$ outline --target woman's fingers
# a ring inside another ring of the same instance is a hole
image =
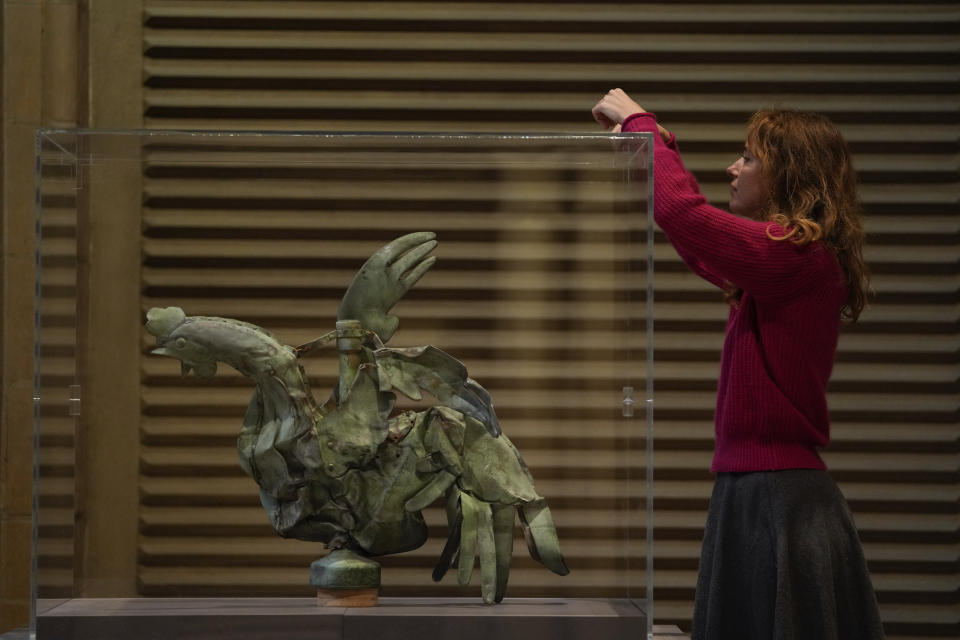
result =
[[[630,115],[645,111],[640,105],[630,98],[628,94],[621,89],[617,88],[611,90],[593,107],[592,112],[594,119],[606,129],[612,129]]]
[[[603,100],[593,107],[592,114],[596,122],[598,122],[604,129],[609,130],[618,125],[618,123],[606,115],[601,108]]]

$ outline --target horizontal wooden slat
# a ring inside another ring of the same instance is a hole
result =
[[[295,22],[311,17],[330,19],[339,17],[356,19],[383,18],[405,21],[415,24],[436,16],[436,4],[429,2],[354,2],[348,8],[336,2],[296,2],[290,1],[235,4],[221,0],[196,3],[185,0],[152,0],[146,7],[147,17],[180,17],[192,19],[205,16],[229,18],[234,17],[270,18],[282,15],[285,19]],[[547,16],[542,10],[543,2],[465,2],[460,4],[455,15],[459,20],[501,19],[505,8],[510,8],[510,18],[516,20],[529,19],[541,24],[556,21],[584,21],[622,18],[631,14],[651,22],[660,20],[700,22],[704,15],[696,10],[713,6],[701,3],[680,2],[672,6],[654,3],[636,3],[628,10],[620,3],[591,3],[588,8],[581,3],[558,3]],[[841,6],[820,5],[821,11],[813,15],[802,3],[783,6],[767,3],[757,3],[725,8],[724,12],[710,18],[712,22],[770,21],[772,17],[787,22],[820,21],[827,22],[888,21],[902,23],[902,3],[873,2],[859,6],[854,13]],[[910,20],[920,22],[958,19],[956,8],[932,2],[912,4],[917,13]]]

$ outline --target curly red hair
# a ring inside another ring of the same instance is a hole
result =
[[[802,246],[819,240],[833,252],[844,272],[849,297],[841,310],[841,316],[855,322],[868,301],[869,273],[863,257],[865,234],[862,221],[862,210],[857,191],[857,175],[853,165],[849,146],[836,126],[826,116],[806,111],[776,109],[758,111],[749,119],[746,146],[760,161],[763,174],[769,185],[769,194],[760,218],[772,222],[766,234],[776,241],[789,241]],[[740,291],[731,291],[728,297],[739,298]]]

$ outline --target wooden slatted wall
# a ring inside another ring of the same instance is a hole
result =
[[[41,210],[38,249],[39,330],[37,334],[38,388],[41,403],[38,410],[37,448],[38,482],[37,491],[38,511],[36,524],[39,537],[37,551],[37,576],[38,596],[46,598],[70,597],[73,586],[75,488],[75,418],[70,414],[69,389],[77,380],[76,357],[76,297],[77,249],[76,223],[77,197],[76,151],[73,145],[63,146],[64,140],[55,142],[46,137],[40,137],[38,166],[40,173],[38,203]]]
[[[834,440],[825,457],[851,504],[862,535],[889,637],[954,637],[958,631],[960,448],[958,221],[958,30],[960,11],[954,2],[641,3],[535,2],[308,2],[144,0],[144,124],[153,128],[410,131],[576,132],[593,130],[587,110],[609,87],[622,86],[678,134],[685,159],[711,202],[723,206],[728,188],[723,170],[741,149],[745,120],[759,106],[781,104],[824,111],[840,124],[854,148],[862,179],[876,300],[857,325],[844,330],[830,392]],[[657,239],[657,555],[655,574],[658,621],[688,625],[702,528],[711,483],[712,407],[725,310],[716,293],[689,275],[662,236]],[[142,435],[141,578],[144,595],[164,594],[155,559],[189,553],[171,504],[176,496],[155,490],[161,481],[187,484],[198,466],[230,467],[231,420],[214,420],[240,406],[240,391],[225,389],[221,394],[230,411],[208,409],[187,396],[163,398],[171,416],[191,416],[191,422],[145,416]],[[232,229],[248,252],[270,255],[265,213],[222,203],[216,226],[193,210],[181,211],[182,226],[165,232],[164,242],[183,247]],[[198,519],[197,532],[265,537],[261,516],[248,497],[212,480],[201,498],[177,496],[176,500],[215,502],[236,513],[229,525]],[[252,561],[225,540],[206,575],[243,576]],[[265,571],[255,593],[290,593],[292,580],[286,571]],[[226,265],[211,284],[273,286],[277,283],[234,272]],[[152,364],[145,365],[144,396],[147,407],[165,392]],[[565,464],[545,436],[529,436],[539,459]],[[175,283],[147,268],[146,292],[162,285],[175,298]],[[469,239],[482,217],[459,219],[450,231]],[[191,176],[173,175],[163,189],[194,193]],[[145,221],[162,213],[148,185]],[[221,587],[215,580],[178,593],[211,593]],[[305,555],[292,541],[282,554]],[[287,214],[271,211],[269,219],[281,224]],[[147,266],[155,241],[145,244]]]

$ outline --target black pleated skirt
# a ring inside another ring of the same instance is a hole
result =
[[[711,497],[700,562],[692,631],[692,640],[871,640],[884,638],[873,588],[850,510],[838,487],[825,471],[800,469],[764,472],[718,474]]]

